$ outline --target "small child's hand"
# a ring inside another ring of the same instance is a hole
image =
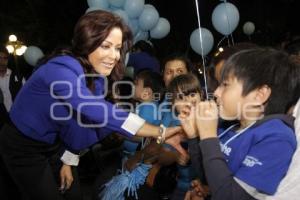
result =
[[[197,194],[197,196],[203,197],[207,197],[209,193],[209,188],[205,185],[204,185],[197,179],[196,179],[191,182],[192,192],[196,194]]]
[[[216,103],[213,101],[203,101],[205,102],[200,102],[197,107],[196,119],[196,123],[198,131],[198,133],[201,139],[204,139],[213,137],[217,137],[218,114],[218,109]]]
[[[188,138],[192,139],[193,138],[198,137],[197,132],[196,120],[195,116],[195,112],[196,108],[191,106],[184,106],[186,107],[182,109],[178,117],[180,121],[184,131]]]
[[[177,159],[176,162],[180,165],[184,166],[187,165],[188,161],[189,163],[190,158],[189,154],[186,152],[182,153],[178,153]]]

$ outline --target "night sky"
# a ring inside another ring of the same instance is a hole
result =
[[[28,46],[33,45],[40,47],[46,54],[58,45],[69,44],[71,39],[73,28],[79,17],[83,14],[88,7],[86,0],[0,0],[0,31],[1,29],[0,41],[2,44],[6,42],[9,34],[13,33]],[[299,34],[300,0],[275,0],[271,1],[267,0],[233,0],[227,1],[236,5],[240,14],[240,20],[239,25],[233,34],[234,40],[237,42],[247,41],[249,39],[242,33],[242,26],[247,21],[252,21],[256,27],[255,33],[252,37],[252,41],[264,45],[274,45],[278,43],[289,35],[295,35]],[[171,25],[171,31],[168,36],[160,40],[152,40],[158,50],[159,56],[162,56],[172,51],[190,51],[189,36],[198,27],[194,0],[146,0],[146,2],[155,6],[161,17],[167,18]],[[214,30],[211,20],[211,14],[216,5],[221,2],[217,0],[199,0],[202,26],[209,29],[214,34],[215,44],[222,38],[222,35]]]

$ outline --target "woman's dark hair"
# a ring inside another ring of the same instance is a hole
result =
[[[50,59],[58,55],[69,55],[73,56],[79,60],[83,67],[85,73],[95,73],[91,65],[88,60],[88,55],[98,48],[106,38],[110,32],[113,28],[119,28],[122,32],[122,42],[121,55],[120,59],[114,68],[110,76],[112,80],[120,80],[124,73],[124,62],[126,53],[132,45],[132,34],[128,26],[124,23],[120,17],[109,12],[101,10],[95,10],[87,13],[80,18],[75,27],[72,42],[72,47],[68,49],[68,48],[59,49],[55,51],[42,62],[42,64],[46,62]]]
[[[181,62],[185,63],[186,68],[188,72],[192,71],[191,62],[185,55],[179,53],[175,53],[173,54],[172,54],[166,57],[163,61],[161,67],[162,65],[162,73],[164,73],[165,67],[167,63],[171,61],[178,60],[183,61]]]
[[[182,95],[186,95],[185,96],[189,95],[193,93],[200,93],[201,98],[203,96],[202,91],[200,83],[198,79],[194,74],[190,73],[186,74],[182,74],[175,77],[170,83],[167,90],[171,94],[172,98],[171,101],[174,102],[174,100]]]
[[[296,90],[299,89],[300,69],[298,63],[285,52],[268,48],[258,48],[256,49],[244,50],[237,53],[232,56],[225,62],[222,70],[221,81],[228,79],[231,76],[235,77],[243,83],[243,90],[242,95],[246,95],[255,89],[262,87],[266,84],[271,90],[271,94],[266,103],[265,111],[265,115],[285,113],[294,102],[295,100],[299,98],[299,91]]]

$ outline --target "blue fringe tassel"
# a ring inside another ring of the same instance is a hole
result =
[[[139,163],[137,167],[131,172],[127,171],[122,171],[120,175],[114,176],[109,182],[105,184],[105,187],[99,195],[99,199],[104,200],[124,200],[125,198],[124,194],[127,189],[127,196],[133,196],[137,199],[138,199],[137,190],[138,190],[140,186],[144,184],[147,176],[152,165],[145,164],[141,163]]]

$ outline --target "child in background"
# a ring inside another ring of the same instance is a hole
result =
[[[193,107],[200,103],[202,96],[202,92],[201,87],[199,81],[195,75],[190,73],[188,74],[183,74],[176,77],[171,81],[168,88],[168,92],[173,95],[171,101],[176,110],[176,113],[180,113],[184,114],[189,107],[193,106]],[[192,168],[191,162],[187,162],[185,165],[177,164],[178,174],[177,185],[172,195],[172,200],[179,200],[184,199],[186,193],[190,187],[190,182],[196,178],[196,169]],[[188,150],[186,141],[180,144]]]
[[[281,116],[286,112],[293,102],[299,80],[299,67],[285,52],[269,49],[250,49],[235,54],[226,61],[222,70],[221,84],[214,93],[217,99],[217,103],[210,101],[200,103],[194,108],[189,109],[188,113],[180,114],[180,118],[186,133],[190,136],[199,136],[200,140],[198,151],[201,151],[202,158],[198,158],[202,163],[213,200],[263,199],[275,193],[280,182],[286,174],[297,145],[296,139],[291,121],[283,120]],[[239,123],[225,130],[217,129],[218,123],[218,107],[220,117],[224,119],[237,119]]]
[[[135,88],[134,99],[141,102],[136,109],[136,113],[141,117],[151,124],[156,125],[160,125],[160,120],[158,116],[158,106],[161,99],[163,95],[163,90],[164,90],[162,77],[158,73],[146,70],[139,73],[136,77],[134,82]],[[142,149],[144,145],[143,138],[135,138],[131,140],[125,139],[123,146],[123,152],[128,156],[134,154],[138,147],[141,141],[142,143]]]

